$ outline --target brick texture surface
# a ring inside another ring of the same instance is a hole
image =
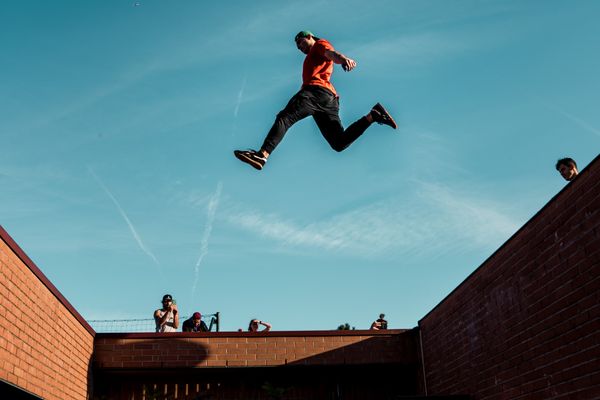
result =
[[[94,394],[101,398],[120,399],[136,399],[157,392],[169,399],[190,400],[200,398],[223,399],[268,399],[279,398],[283,400],[344,398],[349,400],[369,398],[392,398],[417,394],[416,379],[418,360],[418,330],[378,331],[275,331],[263,333],[238,332],[143,334],[97,334],[95,340],[94,368],[95,386]],[[281,390],[280,395],[269,394],[267,386]]]
[[[199,334],[180,333],[164,334],[96,334],[94,361],[95,366],[102,369],[190,368],[213,367],[248,367],[298,365],[340,365],[398,363],[409,364],[417,362],[417,354],[413,331],[395,330],[385,331],[352,331],[348,332],[334,331],[247,333],[227,332]]]
[[[421,332],[425,375],[424,384],[429,395],[469,394],[475,399],[600,399],[600,158],[596,158],[581,174],[554,198],[521,229],[443,301],[419,322]]]
[[[53,286],[49,288],[45,282],[45,278],[17,246],[0,226],[0,379],[10,383],[45,399],[86,399],[88,392],[88,376],[93,346],[93,330],[81,322],[81,317],[62,301],[62,297]]]

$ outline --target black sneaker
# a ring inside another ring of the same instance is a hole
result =
[[[397,125],[394,120],[391,116],[380,103],[378,103],[372,107],[371,114],[374,121],[380,124],[388,125],[394,129],[397,129]]]
[[[246,151],[238,150],[234,150],[234,155],[240,160],[250,165],[258,170],[262,170],[267,160],[261,152],[254,151],[256,150],[244,150]]]

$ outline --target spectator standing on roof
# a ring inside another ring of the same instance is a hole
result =
[[[370,329],[375,330],[383,330],[387,329],[388,324],[387,320],[383,319],[385,318],[385,314],[381,313],[383,314],[380,314],[378,319],[372,323]]]
[[[156,326],[156,333],[171,332],[176,332],[179,325],[179,316],[177,306],[174,301],[170,294],[164,294],[162,301],[162,308],[155,310],[154,315]]]
[[[259,328],[261,324],[262,325],[266,328],[261,331],[264,332],[269,332],[272,326],[267,322],[256,319],[252,319],[249,323],[248,331],[251,332],[259,332]]]

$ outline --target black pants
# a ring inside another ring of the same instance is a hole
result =
[[[293,124],[306,117],[312,115],[323,136],[334,150],[341,152],[359,137],[370,126],[370,122],[364,116],[344,130],[339,117],[339,99],[330,91],[319,86],[306,86],[296,93],[291,99],[283,110],[279,112],[273,125],[266,137],[261,149],[266,151],[270,154],[278,145],[287,131]]]

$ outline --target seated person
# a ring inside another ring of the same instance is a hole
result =
[[[375,330],[382,330],[387,329],[388,324],[387,320],[384,319],[385,315],[383,313],[379,315],[379,319],[372,323],[370,329]]]
[[[204,321],[201,320],[201,312],[195,312],[190,318],[183,322],[182,331],[185,332],[207,332],[208,328]]]
[[[262,325],[266,328],[262,330],[262,332],[266,332],[270,331],[272,325],[267,322],[256,319],[252,319],[249,323],[248,331],[251,332],[259,332],[259,325]]]

